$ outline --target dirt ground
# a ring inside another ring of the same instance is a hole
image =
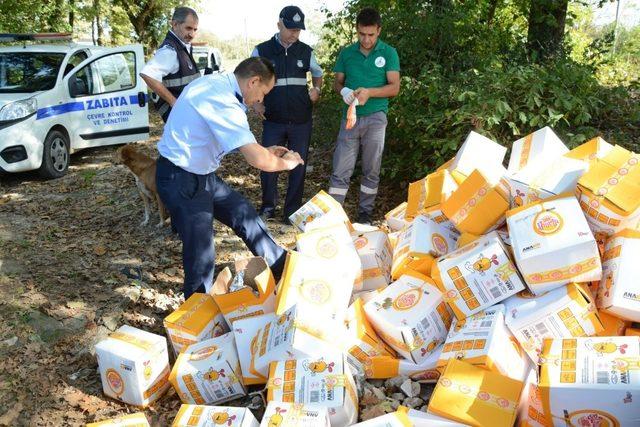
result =
[[[50,426],[79,425],[137,411],[133,408],[103,396],[93,346],[119,326],[127,324],[164,336],[162,320],[182,302],[181,243],[168,227],[156,228],[157,212],[154,208],[149,225],[142,227],[143,207],[132,176],[125,167],[115,162],[116,147],[112,146],[86,150],[73,155],[69,174],[59,179],[46,182],[33,173],[0,176],[0,425],[20,426],[25,425]],[[260,198],[259,172],[247,165],[239,155],[229,155],[219,173],[228,183],[245,194],[258,207]],[[309,163],[314,169],[307,174],[305,200],[327,186],[333,144],[329,142],[312,150]],[[215,224],[217,265],[250,255],[242,241],[223,225]],[[178,396],[171,390],[145,412],[152,425],[170,425],[180,405]],[[396,188],[381,186],[376,217],[379,221],[383,214],[405,196]],[[268,222],[269,228],[281,245],[293,247],[295,230],[278,222]],[[156,156],[155,145],[163,127],[154,115],[150,140],[137,144],[147,153]],[[358,183],[354,178],[347,211],[354,215]],[[282,195],[285,180],[280,179]]]

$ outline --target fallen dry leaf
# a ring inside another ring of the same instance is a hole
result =
[[[94,249],[94,253],[99,256],[105,255],[107,251],[107,249],[103,246],[96,246]]]

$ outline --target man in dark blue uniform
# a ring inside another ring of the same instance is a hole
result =
[[[274,89],[264,98],[264,104],[255,104],[254,109],[264,120],[262,143],[263,147],[284,146],[300,154],[305,163],[307,159],[312,127],[312,104],[318,100],[322,83],[322,71],[316,60],[311,47],[298,40],[301,30],[305,29],[303,12],[297,6],[286,6],[280,13],[277,25],[279,31],[270,39],[256,46],[251,56],[266,57],[273,62],[276,72],[276,83]],[[283,221],[288,224],[288,217],[301,207],[306,167],[303,163],[289,173],[289,181],[283,211]],[[261,172],[262,202],[260,214],[263,219],[273,218],[278,204],[277,173]],[[312,88],[308,87],[307,75],[310,71],[312,78]]]

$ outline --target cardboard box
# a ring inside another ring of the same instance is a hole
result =
[[[506,309],[506,324],[522,347],[534,363],[538,363],[538,358],[542,349],[543,340],[549,338],[564,338],[592,336],[603,330],[592,296],[583,284],[572,283],[566,286],[554,290],[537,297],[526,290],[504,301]]]
[[[438,362],[438,369],[443,372],[449,360],[453,359],[462,360],[484,369],[490,370],[520,381],[524,380],[528,372],[529,360],[525,355],[518,343],[506,326],[504,317],[505,309],[504,305],[498,304],[460,321],[454,318]]]
[[[172,427],[209,427],[218,425],[232,427],[260,427],[258,422],[249,409],[236,407],[211,406],[182,404],[173,422]]]
[[[476,169],[488,180],[493,183],[497,183],[506,173],[506,169],[502,166],[504,158],[508,149],[490,139],[472,131],[469,134],[457,153],[452,163],[449,167],[455,178],[455,171],[469,178]]]
[[[437,348],[445,339],[452,320],[451,312],[444,302],[442,294],[429,278],[418,273],[410,273],[402,276],[386,288],[364,306],[365,311],[368,319],[383,340],[401,355],[417,364],[424,362]]]
[[[290,222],[299,229],[304,232],[320,227],[324,227],[337,224],[346,224],[351,230],[351,224],[348,217],[340,204],[332,197],[322,190],[289,217]]]
[[[625,332],[625,336],[640,336],[640,329],[636,328],[627,328]]]
[[[637,284],[640,277],[640,263],[637,258],[640,253],[640,231],[626,229],[614,235],[607,243],[602,260],[603,264],[603,275],[598,294],[598,307],[602,310],[628,321],[640,322],[640,289]]]
[[[259,377],[267,377],[269,364],[274,361],[283,360],[289,358],[299,358],[329,355],[341,352],[340,341],[344,333],[345,327],[343,322],[333,322],[329,320],[324,320],[310,324],[300,317],[298,307],[294,306],[272,321],[263,325],[252,339],[250,367],[252,375]]]
[[[375,356],[367,358],[364,364],[364,372],[366,377],[372,379],[386,379],[398,376],[405,376],[422,383],[435,383],[440,376],[440,372],[437,369],[437,363],[444,345],[440,345],[421,363],[417,364],[410,360],[403,358],[384,356]]]
[[[458,249],[468,244],[481,238],[483,236],[469,233],[461,233],[456,243],[456,249]]]
[[[604,337],[611,336],[621,336],[625,335],[625,331],[631,324],[631,322],[623,320],[604,311],[598,309],[598,316],[600,319],[603,327],[602,331],[596,334],[596,336]]]
[[[468,424],[472,426],[500,426],[509,427],[513,426],[520,397],[523,387],[523,382],[472,365],[463,361],[451,359],[438,382],[429,402],[428,412],[456,421]]]
[[[405,218],[407,202],[403,202],[384,215],[389,229],[393,232],[402,230],[410,221],[407,221]]]
[[[458,187],[458,185],[447,169],[427,175],[424,179],[409,184],[405,219],[411,221],[418,215],[423,214],[427,215],[435,221],[455,231],[455,227],[448,220],[441,210],[441,205]]]
[[[180,353],[189,345],[224,334],[230,331],[222,313],[211,295],[200,293],[194,293],[177,309],[164,319],[164,326],[176,356]]]
[[[504,221],[504,215],[509,207],[509,191],[504,180],[493,180],[478,170],[474,170],[460,185],[456,191],[441,205],[442,211],[460,232],[464,232],[481,235],[501,226]]]
[[[298,316],[312,321],[335,320],[339,322],[344,321],[357,273],[355,270],[345,270],[339,269],[330,261],[322,259],[311,257],[292,251],[287,254],[282,280],[278,290],[276,302],[276,314],[280,315],[293,306],[298,305]]]
[[[509,174],[513,174],[528,167],[534,167],[547,162],[551,159],[561,156],[569,152],[568,148],[564,144],[549,127],[544,127],[516,141],[512,144],[511,153],[508,167],[507,169]]]
[[[572,282],[586,282],[600,279],[602,272],[597,243],[581,211],[577,201],[573,195],[568,194],[558,196],[511,210],[507,214],[507,220],[515,261],[525,281],[533,293],[537,295]]]
[[[431,271],[431,266],[436,258],[447,253],[455,248],[456,242],[458,235],[424,215],[418,215],[411,224],[407,225],[400,234],[398,243],[393,252],[392,279],[396,280],[402,275],[410,271],[415,271],[428,276]]]
[[[262,373],[258,372],[254,366],[255,360],[255,356],[259,350],[260,341],[258,339],[258,333],[266,324],[277,320],[275,313],[263,315],[242,319],[235,321],[233,331],[243,379],[244,385],[266,384],[267,378],[267,369],[265,368]]]
[[[291,403],[271,401],[267,405],[260,427],[330,427],[330,422],[327,408],[316,405],[306,405],[298,403]]]
[[[267,400],[290,403],[310,404],[326,408],[328,412],[332,426],[346,426],[356,423],[358,415],[358,400],[355,383],[348,363],[344,356],[328,357],[282,360],[271,364],[269,370],[269,380],[267,384]]]
[[[144,413],[142,412],[138,412],[136,413],[119,416],[115,418],[87,424],[86,427],[151,427]]]
[[[479,312],[509,297],[524,289],[524,285],[504,246],[502,241],[496,232],[492,232],[467,245],[439,258],[432,268],[432,277],[444,295],[445,301],[459,320]]]
[[[245,287],[231,292],[229,290],[235,277],[231,270],[227,267],[219,273],[210,291],[216,304],[221,311],[228,325],[233,328],[233,322],[240,319],[274,312],[275,304],[275,280],[265,260],[260,257],[254,257],[234,261],[235,274],[243,272]]]
[[[353,236],[353,242],[361,261],[362,271],[362,290],[367,291],[375,290],[381,287],[387,286],[390,282],[390,278],[393,255],[393,251],[388,237],[385,232],[379,230],[362,233]]]
[[[342,348],[344,353],[353,365],[363,371],[368,358],[375,356],[382,356],[395,357],[395,351],[386,344],[377,334],[367,319],[365,314],[362,300],[357,299],[349,307],[346,323],[346,328],[342,343]]]
[[[138,407],[145,407],[159,398],[168,388],[169,365],[166,338],[129,326],[125,324],[95,346],[96,355],[104,394],[110,397]]]
[[[299,253],[312,257],[322,259],[332,263],[333,268],[350,272],[355,278],[353,285],[353,290],[358,291],[363,290],[363,275],[360,257],[354,245],[352,237],[347,227],[343,224],[337,224],[332,226],[314,229],[315,230],[296,235],[296,246]]]
[[[245,388],[242,382],[242,378],[238,356],[232,332],[227,334],[191,345],[184,350],[178,357],[169,376],[170,381],[183,403],[203,405],[208,404],[220,403],[235,399],[246,394]]]
[[[450,421],[438,416],[400,406],[397,411],[380,416],[354,425],[358,427],[406,427],[410,426],[417,427],[465,427],[462,424]]]
[[[576,426],[626,426],[637,425],[640,418],[640,406],[637,401],[637,397],[640,393],[640,337],[593,337],[581,338],[544,340],[539,388],[545,417],[557,426],[571,425]]]
[[[590,226],[594,232],[601,232],[611,235],[621,231],[626,228],[637,229],[640,218],[640,168],[638,164],[640,156],[619,146],[615,146],[604,158],[592,161],[588,172],[581,177],[578,183],[577,195]]]
[[[536,369],[531,369],[525,383],[519,405],[516,426],[521,427],[545,427],[551,425],[545,416],[540,393],[538,386],[538,370],[536,365]]]
[[[590,163],[594,160],[604,158],[613,148],[613,146],[600,137],[596,137],[584,143],[565,154],[566,157],[589,162]]]

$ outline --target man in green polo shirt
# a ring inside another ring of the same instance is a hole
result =
[[[362,172],[358,216],[358,223],[369,223],[378,189],[379,175],[387,122],[388,98],[398,95],[400,84],[400,70],[398,54],[394,48],[378,39],[381,29],[381,17],[375,9],[365,8],[357,16],[356,23],[358,42],[344,48],[340,53],[333,70],[335,74],[334,89],[341,94],[345,103],[342,121],[333,157],[333,169],[329,185],[329,193],[340,203],[344,202],[357,159],[360,146],[362,146]],[[347,107],[356,101],[357,122],[353,128],[345,129]]]

